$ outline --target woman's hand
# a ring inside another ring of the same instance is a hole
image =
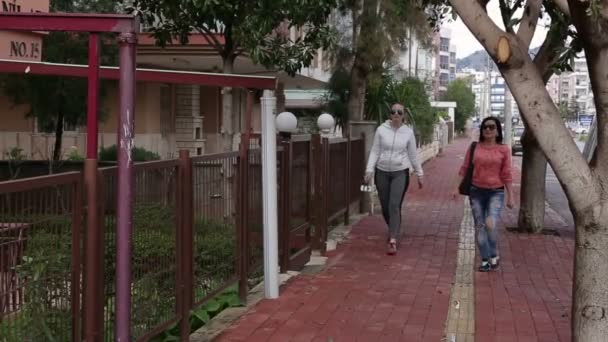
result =
[[[424,185],[423,177],[422,176],[418,176],[417,178],[419,189],[422,189]]]
[[[452,199],[456,200],[458,197],[458,196],[460,193],[458,188],[455,188],[452,192]]]
[[[510,193],[509,195],[507,195],[506,203],[506,207],[509,209],[513,209],[514,205],[513,197]]]
[[[364,177],[364,183],[368,185],[369,185],[372,179],[373,173],[369,172],[367,172]]]

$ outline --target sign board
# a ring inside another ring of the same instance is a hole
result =
[[[41,61],[42,51],[42,38],[44,33],[38,32],[22,32],[0,31],[0,59],[4,59],[30,61]],[[49,0],[0,0],[0,13],[12,12],[14,13],[25,12],[49,12]]]
[[[584,126],[591,126],[592,122],[593,122],[594,116],[592,115],[579,115],[579,123]]]

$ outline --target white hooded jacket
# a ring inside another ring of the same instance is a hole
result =
[[[423,176],[423,170],[417,158],[417,152],[415,135],[412,129],[405,124],[396,129],[392,127],[390,121],[386,121],[376,129],[375,134],[366,169],[366,173],[373,173],[376,168],[388,172],[399,171],[407,169],[414,169],[417,176]]]

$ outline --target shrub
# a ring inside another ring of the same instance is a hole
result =
[[[71,161],[81,162],[85,160],[85,159],[79,152],[75,146],[73,146],[70,150],[66,157],[66,160]]]
[[[6,326],[0,326],[0,331],[2,335],[14,337],[15,341],[24,340],[62,341],[70,337],[71,324],[71,287],[69,282],[71,266],[71,228],[69,222],[60,217],[51,217],[45,219],[42,224],[31,226],[27,231],[27,245],[23,256],[15,269],[19,277],[24,283],[25,301],[18,312],[19,320],[7,320]]]
[[[158,154],[147,150],[143,148],[134,147],[132,151],[132,157],[134,162],[141,162],[157,160],[161,159]],[[106,148],[101,148],[99,155],[99,161],[117,161],[117,145],[113,145]]]

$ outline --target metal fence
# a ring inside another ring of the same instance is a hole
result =
[[[239,152],[204,156],[192,158],[193,185],[192,187],[194,203],[194,226],[193,230],[194,244],[194,302],[199,303],[208,299],[215,294],[224,289],[238,280],[237,238],[237,215],[235,201],[237,197]]]
[[[179,159],[141,163],[134,166],[134,192],[133,203],[131,336],[136,341],[148,341],[169,328],[178,327],[184,340],[190,332],[190,313],[233,285],[238,287],[241,300],[245,300],[249,288],[259,281],[263,263],[263,218],[262,163],[258,136],[250,139],[246,136],[238,152],[191,157],[182,151]],[[114,341],[115,302],[117,167],[98,169],[95,202],[87,205],[83,192],[84,173],[76,172],[0,183],[0,341],[37,341],[42,340],[75,341],[84,339],[83,331],[106,341]],[[358,185],[363,175],[363,139],[327,140],[316,136],[297,136],[279,143],[278,167],[279,185],[279,229],[281,270],[299,269],[308,261],[313,247],[323,250],[329,222],[342,214],[348,216],[348,207],[359,199]],[[99,219],[85,220],[87,213],[97,215]]]
[[[2,341],[38,341],[54,339],[58,341],[79,340],[81,311],[81,277],[82,183],[80,173],[66,173],[61,175],[40,177],[1,183],[0,190],[0,334]]]

